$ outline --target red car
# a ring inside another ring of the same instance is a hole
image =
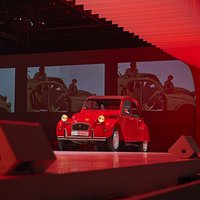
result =
[[[66,115],[62,115],[61,120],[58,122],[56,130],[57,138],[58,142],[58,146],[60,150],[65,150],[69,149],[71,143],[76,143],[80,144],[85,143],[94,143],[97,150],[119,151],[120,149],[124,149],[125,146],[134,144],[138,149],[138,150],[143,152],[147,151],[148,143],[150,139],[147,125],[144,122],[140,111],[140,107],[136,99],[132,98],[128,96],[89,96],[85,102],[80,112],[73,115],[72,118],[68,118]]]

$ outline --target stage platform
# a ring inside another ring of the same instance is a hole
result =
[[[169,162],[176,162],[183,161],[183,159],[177,159],[177,157],[171,154],[167,153],[150,152],[146,153],[132,152],[100,152],[80,151],[54,151],[57,159],[47,170],[48,173],[52,173],[61,174],[74,172],[93,171],[106,169],[110,169],[128,167],[139,166],[143,165],[158,164]]]
[[[108,199],[124,199],[128,198],[133,199],[148,199],[146,195],[155,191],[173,187],[179,187],[187,182],[192,181],[200,172],[200,159],[196,158],[190,159],[180,159],[169,153],[156,153],[150,152],[146,153],[134,152],[109,152],[65,151],[54,151],[56,158],[54,162],[44,173],[38,174],[10,175],[0,177],[0,197],[7,200],[12,199],[21,199],[38,200],[43,199],[54,200],[93,199],[107,200]]]

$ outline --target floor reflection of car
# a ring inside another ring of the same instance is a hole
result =
[[[9,102],[7,102],[7,96],[4,96],[0,95],[0,113],[6,113],[11,112],[11,103]]]
[[[76,96],[70,96],[67,87],[62,80],[62,79],[52,77],[47,80],[49,81],[43,81],[37,82],[31,79],[28,80],[27,88],[28,90],[28,95],[27,99],[28,107],[28,112],[40,111],[59,112],[57,111],[64,112],[78,112],[81,108],[83,104],[87,97],[88,96],[92,94],[86,91],[78,91],[78,95]]]
[[[136,146],[139,151],[147,151],[148,144],[149,140],[149,133],[147,125],[144,123],[143,118],[140,111],[140,107],[137,100],[128,96],[90,96],[86,101],[83,106],[80,112],[73,115],[72,118],[68,118],[66,115],[62,115],[61,120],[57,123],[56,133],[58,141],[58,145],[60,150],[71,150],[71,145],[74,143],[80,144],[85,143],[94,143],[97,149],[100,150],[119,151],[117,150],[123,149],[127,146]]]
[[[152,74],[142,74],[141,72],[140,77],[136,78],[133,77],[129,78],[123,76],[119,76],[118,79],[118,94],[121,95],[128,95],[132,96],[137,99],[140,103],[142,107],[142,110],[147,111],[161,111],[168,110],[172,111],[177,110],[187,110],[194,111],[194,110],[196,106],[194,95],[195,94],[183,88],[175,88],[175,93],[173,94],[166,94],[165,92],[162,84],[156,76]]]

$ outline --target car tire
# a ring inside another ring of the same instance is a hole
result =
[[[98,142],[94,145],[95,151],[106,151],[106,147],[105,143],[99,142]]]
[[[141,152],[147,152],[148,150],[148,142],[146,141],[142,141],[144,142],[139,142],[138,147],[138,151]]]
[[[114,130],[110,138],[108,138],[107,142],[107,146],[109,151],[113,151],[114,152],[119,150],[120,146],[120,133],[118,129],[116,128],[114,128]]]
[[[58,140],[58,150],[63,151],[69,151],[73,149],[72,145],[73,144],[69,141]]]

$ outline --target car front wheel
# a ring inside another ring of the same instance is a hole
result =
[[[118,151],[120,146],[120,133],[118,129],[116,128],[115,128],[111,137],[109,139],[108,137],[107,144],[108,150],[113,151]]]
[[[73,150],[73,148],[75,144],[73,146],[72,142],[63,140],[58,140],[58,149],[61,151],[68,151]]]

